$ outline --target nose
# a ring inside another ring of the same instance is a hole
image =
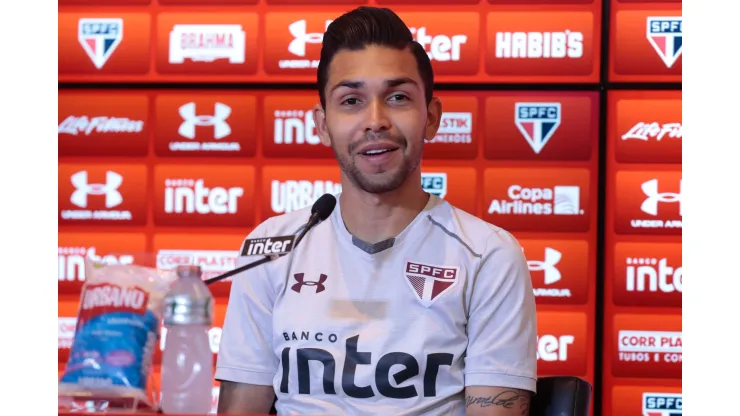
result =
[[[390,122],[388,118],[384,101],[379,99],[373,99],[366,108],[367,116],[365,131],[367,132],[371,131],[376,132],[384,131],[390,129]]]

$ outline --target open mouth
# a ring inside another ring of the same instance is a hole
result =
[[[383,149],[369,150],[365,152],[362,153],[362,155],[369,156],[375,156],[380,155],[398,150],[397,148],[389,148],[387,149]]]

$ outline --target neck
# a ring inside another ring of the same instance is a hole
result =
[[[356,187],[349,179],[342,175],[343,189],[339,199],[342,218],[349,233],[355,237],[372,244],[395,237],[403,231],[418,215],[429,201],[429,195],[421,187],[420,173],[416,172],[407,179],[402,186],[395,190],[390,192],[379,194],[368,193]]]

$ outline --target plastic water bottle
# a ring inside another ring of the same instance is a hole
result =
[[[163,350],[161,374],[161,408],[166,413],[207,415],[212,407],[213,361],[208,332],[212,323],[213,311],[213,296],[201,278],[201,270],[199,266],[179,266],[176,271],[178,278],[173,283],[164,300],[164,325],[166,329],[165,345]]]

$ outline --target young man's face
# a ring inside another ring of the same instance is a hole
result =
[[[401,186],[408,177],[419,168],[424,140],[431,140],[436,134],[441,114],[441,105],[436,97],[427,107],[424,92],[424,85],[420,77],[415,58],[411,51],[374,46],[369,46],[359,51],[342,50],[335,55],[329,67],[326,93],[326,108],[324,113],[319,105],[315,110],[316,124],[323,143],[332,146],[341,169],[354,185],[369,193],[381,193],[391,191]]]

